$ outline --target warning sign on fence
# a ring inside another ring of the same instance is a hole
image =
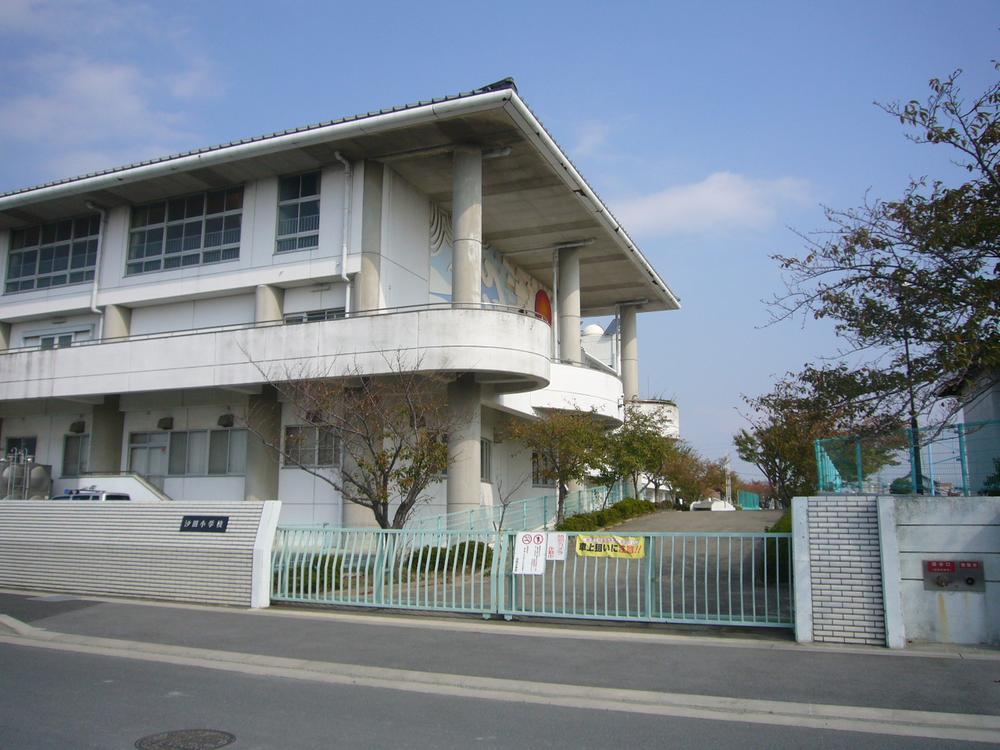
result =
[[[546,556],[546,534],[538,532],[523,532],[515,536],[513,567],[513,574],[530,575],[544,575]]]
[[[576,555],[587,557],[605,557],[638,559],[645,557],[644,537],[602,535],[598,536],[588,535],[578,535],[576,539]]]
[[[564,533],[547,533],[546,559],[554,561],[565,561],[567,556],[568,534]]]

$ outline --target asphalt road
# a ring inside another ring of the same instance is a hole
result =
[[[779,520],[785,511],[735,511],[727,512],[705,511],[678,511],[668,510],[630,519],[613,528],[617,531],[656,532],[763,532]]]
[[[605,748],[616,744],[649,747],[888,748],[985,747],[1000,742],[1000,653],[974,650],[898,654],[875,648],[802,647],[766,631],[748,631],[743,638],[712,637],[709,630],[591,627],[280,609],[258,612],[4,594],[0,597],[0,635],[0,748],[14,750],[41,748],[131,748],[140,737],[171,729],[217,728],[237,736],[232,748],[412,748]]]

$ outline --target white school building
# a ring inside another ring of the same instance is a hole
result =
[[[624,401],[639,398],[637,314],[679,309],[678,299],[517,93],[511,80],[470,92],[258,137],[14,191],[0,196],[0,448],[31,456],[51,477],[51,492],[136,477],[175,501],[282,500],[282,523],[372,524],[370,511],[342,500],[330,484],[283,462],[246,428],[246,419],[270,402],[276,442],[314,430],[272,394],[262,373],[303,372],[386,374],[391,352],[448,377],[449,406],[463,417],[448,436],[449,467],[418,514],[443,514],[497,501],[497,484],[511,487],[528,475],[513,499],[544,494],[529,450],[511,440],[495,441],[494,427],[501,418],[532,419],[550,409],[594,409],[611,420],[621,419]],[[307,463],[336,473],[340,458],[318,434],[300,443],[314,452]],[[589,319],[601,319],[602,329],[580,328]]]

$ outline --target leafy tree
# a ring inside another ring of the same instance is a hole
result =
[[[607,422],[595,412],[550,411],[539,419],[524,421],[512,421],[507,424],[505,430],[511,437],[524,443],[538,456],[543,479],[555,482],[558,488],[557,517],[556,524],[562,523],[565,513],[565,500],[570,482],[583,480],[590,466],[597,464],[608,427]]]
[[[807,367],[799,378],[834,401],[850,405],[867,430],[896,423],[904,415],[915,428],[916,416],[930,408],[954,378],[977,384],[951,406],[955,411],[995,384],[1000,367],[1000,230],[1000,82],[969,102],[961,98],[958,70],[947,78],[930,80],[931,93],[926,102],[895,103],[881,107],[911,131],[907,136],[917,143],[946,147],[969,178],[955,187],[938,180],[914,179],[897,201],[868,200],[859,208],[843,211],[828,209],[829,231],[806,237],[807,251],[803,257],[776,255],[787,281],[787,291],[772,302],[776,320],[800,315],[832,320],[846,347],[841,354],[860,366],[838,364]],[[803,482],[801,475],[776,466],[769,469],[785,483]],[[762,455],[761,448],[744,441],[750,455]]]
[[[649,474],[651,482],[657,489],[661,486],[669,486],[675,503],[682,499],[686,499],[690,502],[698,500],[706,493],[710,480],[710,473],[706,468],[706,462],[691,446],[679,439],[661,438],[656,444],[655,449],[658,460],[656,466]]]
[[[599,458],[595,459],[597,474],[595,478],[603,485],[609,487],[624,479],[630,480],[633,494],[638,497],[640,490],[640,477],[644,474],[650,474],[657,468],[658,458],[657,452],[662,440],[662,419],[634,404],[630,403],[625,406],[623,424],[605,436]]]
[[[339,378],[303,377],[301,373],[287,373],[279,379],[261,370],[280,400],[290,407],[296,421],[308,428],[282,438],[258,427],[261,421],[249,413],[246,427],[279,455],[285,464],[298,467],[335,488],[345,501],[368,508],[381,528],[403,528],[418,503],[426,499],[425,488],[447,470],[447,445],[442,439],[454,424],[447,405],[445,379],[418,372],[420,366],[405,363],[399,355],[389,361],[391,373],[375,377],[352,373]],[[316,464],[316,450],[342,454],[338,471]]]

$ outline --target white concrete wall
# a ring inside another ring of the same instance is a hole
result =
[[[253,294],[241,294],[138,307],[133,308],[131,323],[131,335],[151,334],[163,332],[231,325],[248,324],[254,321],[255,300]]]
[[[427,198],[391,169],[386,169],[383,185],[383,204],[381,283],[385,307],[398,307],[426,304],[428,299],[428,279],[430,256],[430,204]]]
[[[552,362],[550,369],[550,384],[545,388],[523,393],[495,395],[488,403],[501,410],[532,417],[538,416],[538,409],[588,410],[595,409],[601,415],[620,422],[622,418],[623,389],[621,380],[613,374],[587,368]]]
[[[340,493],[328,482],[298,467],[283,464],[279,471],[279,497],[282,501],[280,523],[285,524],[299,524],[326,523],[336,526],[342,525],[342,503]],[[303,424],[297,417],[295,408],[285,403],[282,408],[281,431],[283,441],[285,426]],[[338,473],[338,469],[325,467],[318,469],[323,475],[333,477]]]
[[[346,285],[342,282],[334,281],[286,289],[284,296],[284,314],[340,308],[346,308]]]
[[[27,345],[26,337],[67,333],[75,333],[75,340],[84,340],[96,337],[99,321],[99,317],[91,313],[76,313],[78,314],[56,315],[13,323],[11,327],[11,348]]]
[[[907,640],[946,643],[1000,645],[1000,498],[915,498],[895,497],[883,499],[894,504],[898,547],[903,629]],[[985,568],[986,589],[985,593],[957,591],[926,591],[923,582],[923,560],[963,560],[982,560]]]
[[[239,606],[268,606],[267,597],[259,590],[270,574],[268,554],[273,534],[274,505],[270,503],[123,503],[28,501],[6,501],[0,504],[0,586],[91,595],[122,596]],[[230,518],[225,533],[180,532],[183,515],[216,515]],[[258,533],[264,523],[266,534]]]

